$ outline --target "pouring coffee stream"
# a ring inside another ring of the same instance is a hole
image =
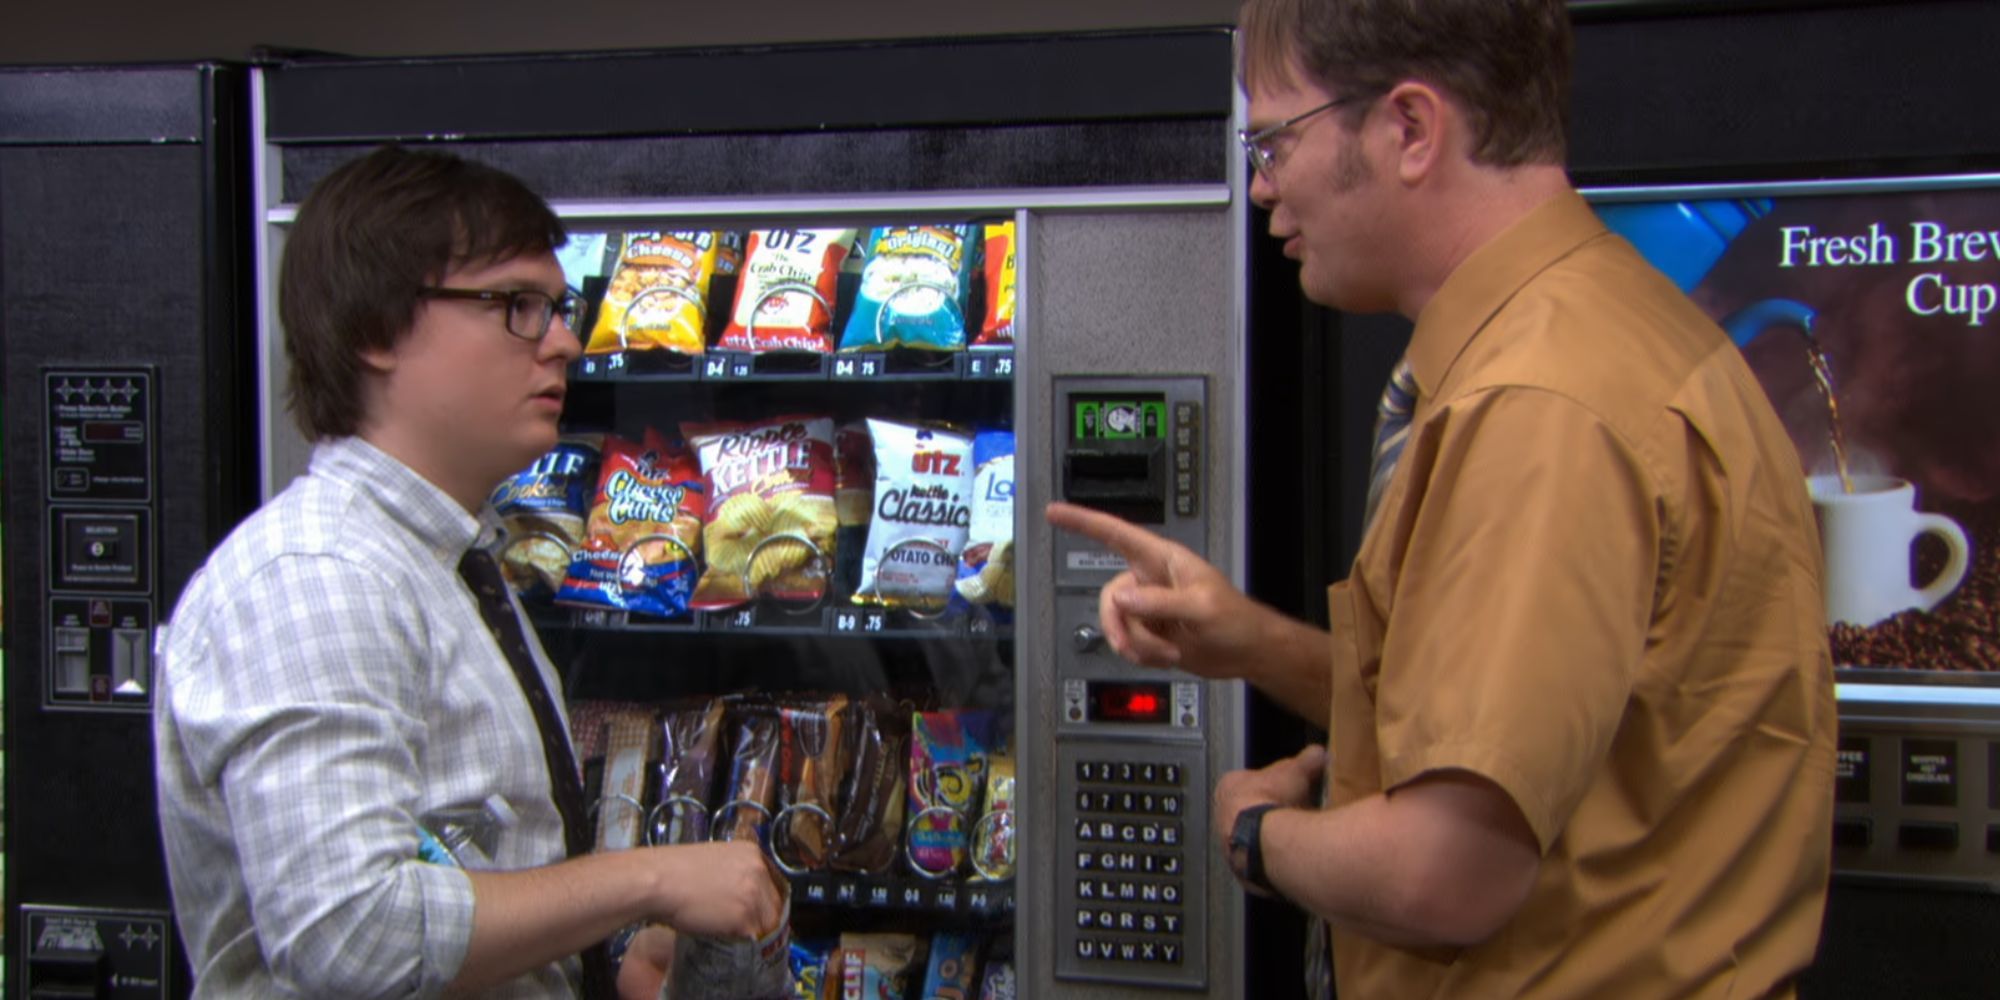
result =
[[[1829,436],[1843,492],[1854,493],[1854,483],[1850,470],[1835,381],[1830,364],[1813,331],[1817,313],[1811,307],[1791,299],[1773,298],[1754,303],[1726,317],[1720,324],[1740,348],[1773,326],[1792,326],[1800,331],[1815,380],[1827,404],[1829,416]]]

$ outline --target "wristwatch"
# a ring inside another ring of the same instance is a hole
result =
[[[1265,869],[1261,844],[1261,831],[1264,815],[1279,806],[1275,803],[1264,803],[1244,808],[1238,813],[1233,824],[1228,843],[1230,862],[1238,877],[1246,886],[1274,897],[1283,896],[1269,881]]]

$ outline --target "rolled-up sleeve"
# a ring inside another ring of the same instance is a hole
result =
[[[429,635],[410,598],[364,567],[331,555],[280,556],[256,571],[240,600],[217,602],[203,626],[205,654],[175,666],[170,696],[189,764],[225,801],[260,945],[278,981],[305,996],[388,997],[437,994],[457,974],[470,944],[473,892],[464,872],[417,861],[428,680]]]

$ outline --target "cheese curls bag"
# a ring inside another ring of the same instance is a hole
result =
[[[720,234],[712,231],[627,232],[621,256],[601,304],[585,352],[591,354],[664,349],[695,356],[704,353],[708,288],[716,270]]]
[[[923,427],[870,418],[868,423],[874,444],[876,475],[875,503],[855,603],[940,612],[947,605],[970,523],[973,480],[972,439],[945,428]]]
[[[500,484],[489,500],[502,519],[506,535],[499,552],[501,569],[512,587],[521,594],[551,595],[560,589],[574,552],[584,537],[585,520],[598,476],[602,436],[565,437],[557,446],[526,469]]]
[[[864,246],[865,255],[859,292],[843,333],[841,351],[887,350],[895,346],[947,352],[964,349],[966,341],[967,269],[972,244],[968,225],[881,227],[872,230]]]
[[[606,608],[663,617],[686,614],[693,591],[701,542],[700,526],[708,505],[703,479],[686,450],[665,443],[656,432],[647,432],[648,445],[608,436],[605,442],[598,487],[582,545],[574,552],[568,574],[556,596],[557,603],[590,608]]]
[[[983,320],[974,342],[974,347],[1004,347],[1013,345],[1016,302],[1015,225],[1012,221],[987,224],[984,228],[984,242],[982,267],[986,299]]]
[[[792,602],[817,602],[825,597],[835,554],[833,427],[830,417],[788,416],[747,424],[689,424],[683,429],[699,457],[708,488],[708,516],[702,532],[707,565],[690,605],[706,611],[737,606],[761,594]]]
[[[832,317],[840,268],[855,234],[852,229],[776,229],[751,231],[734,305],[718,346],[723,350],[759,353],[774,351],[801,351],[825,354],[832,351]]]
[[[1011,430],[999,429],[978,432],[973,439],[974,476],[968,537],[960,559],[954,589],[955,603],[989,608],[999,622],[1011,620],[1015,588],[1013,560],[1015,440]]]

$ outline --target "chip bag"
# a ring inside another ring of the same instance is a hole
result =
[[[986,299],[984,317],[974,343],[976,347],[1010,347],[1014,341],[1014,322],[1016,306],[1015,223],[1009,220],[984,226],[984,243],[982,267]]]
[[[626,234],[622,254],[601,304],[585,353],[602,354],[631,350],[668,349],[695,356],[704,353],[708,288],[716,270],[720,234],[712,231],[636,232]]]
[[[990,607],[998,620],[1010,619],[1015,589],[1013,555],[1015,464],[1015,440],[1011,430],[998,429],[978,432],[973,439],[974,476],[968,537],[959,562],[954,589],[955,600],[966,605]]]
[[[759,353],[773,351],[805,351],[825,354],[832,351],[831,325],[840,267],[855,233],[850,229],[774,229],[752,231],[731,317],[718,346],[724,350]]]
[[[823,600],[833,564],[836,519],[833,498],[832,420],[824,417],[789,416],[747,424],[690,424],[683,428],[698,455],[709,490],[708,517],[702,533],[708,565],[692,598],[692,606],[709,611],[736,606],[762,594],[797,603]]]
[[[581,542],[592,491],[598,480],[601,437],[566,438],[528,468],[501,483],[489,500],[504,522],[505,539],[500,548],[500,565],[507,580],[517,593],[548,595],[559,591],[571,561],[571,555]]]
[[[895,347],[950,351],[964,348],[966,340],[967,271],[971,226],[880,227],[872,230],[866,243],[860,288],[839,345],[842,351],[886,350]]]
[[[871,419],[867,422],[874,445],[876,475],[875,506],[855,598],[856,603],[941,612],[947,604],[972,515],[973,460],[971,439],[957,431]]]
[[[688,611],[701,543],[700,525],[709,505],[703,481],[686,450],[666,444],[655,431],[647,431],[645,445],[616,437],[606,437],[596,498],[582,545],[574,552],[567,576],[556,596],[558,603],[589,608],[607,608],[663,617],[678,616]]]

